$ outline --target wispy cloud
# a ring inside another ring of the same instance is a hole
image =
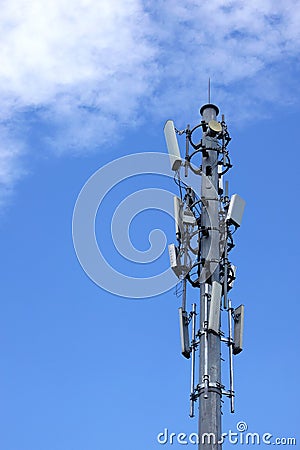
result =
[[[291,0],[285,2],[261,1],[255,0],[250,2],[241,0],[224,1],[216,0],[205,2],[187,1],[181,4],[173,0],[156,3],[156,18],[157,28],[161,30],[160,37],[164,58],[161,63],[168,82],[163,93],[157,100],[158,104],[163,103],[167,112],[178,109],[178,104],[184,114],[206,100],[205,96],[208,76],[213,77],[213,96],[231,114],[240,114],[244,117],[250,107],[249,117],[254,115],[253,106],[260,115],[263,107],[266,103],[273,105],[279,101],[291,101],[295,96],[293,80],[299,68],[295,64],[295,58],[299,58],[300,30],[300,2]]]
[[[40,121],[44,130],[44,145],[52,148],[56,153],[86,151],[104,142],[118,124],[135,118],[141,98],[151,94],[155,67],[156,50],[147,37],[145,30],[151,29],[147,15],[143,10],[139,0],[120,0],[96,2],[88,0],[74,0],[71,5],[68,0],[54,0],[50,2],[46,0],[12,0],[2,3],[0,23],[1,30],[0,65],[0,120],[8,131],[7,124],[13,124],[18,116],[18,133],[14,132],[14,127],[10,126],[5,139],[1,138],[0,151],[0,160],[2,167],[0,171],[1,185],[8,188],[18,179],[19,170],[12,170],[20,167],[20,127],[24,129],[22,152],[30,150],[26,144],[31,131]],[[35,120],[30,119],[33,113]]]
[[[6,205],[7,200],[11,195],[15,184],[26,172],[22,162],[22,158],[25,151],[25,147],[21,141],[14,137],[14,133],[10,126],[0,125],[0,201],[0,210]]]
[[[43,143],[58,154],[69,152],[76,153],[91,150],[107,141],[111,133],[121,124],[135,123],[141,112],[161,118],[170,114],[180,116],[197,107],[204,101],[208,75],[214,79],[214,97],[230,112],[236,110],[243,115],[254,105],[272,104],[282,99],[281,83],[287,78],[292,86],[294,74],[299,70],[295,62],[299,56],[300,32],[300,2],[296,0],[274,2],[270,0],[246,2],[241,0],[200,2],[188,0],[181,4],[174,0],[147,2],[139,0],[120,0],[95,2],[91,0],[74,0],[71,6],[69,0],[11,0],[1,5],[0,90],[0,120],[2,124],[0,154],[0,178],[3,193],[8,192],[22,172],[20,162],[21,155],[28,151],[28,137],[38,121],[44,127]],[[292,101],[292,96],[285,87],[285,101]]]

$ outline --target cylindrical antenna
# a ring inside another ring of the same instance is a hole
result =
[[[211,101],[211,81],[209,76],[208,83],[208,102],[210,105]]]

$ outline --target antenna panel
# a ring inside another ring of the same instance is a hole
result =
[[[234,194],[231,198],[230,202],[226,219],[228,222],[233,224],[238,227],[242,224],[241,223],[244,211],[245,205],[245,200],[241,198],[238,194]]]
[[[189,323],[187,314],[186,310],[185,312],[181,306],[179,309],[180,335],[181,345],[181,352],[184,357],[188,359],[190,358],[191,349],[190,344],[189,334],[188,323]]]
[[[212,284],[211,297],[209,313],[208,328],[210,330],[216,333],[219,333],[220,323],[220,313],[221,303],[222,289],[222,285],[218,282],[213,280]]]
[[[175,130],[174,123],[172,120],[168,120],[165,125],[164,129],[164,133],[168,151],[170,160],[171,167],[173,171],[177,171],[180,167],[182,162],[179,149]]]
[[[178,278],[181,274],[181,268],[179,264],[178,266],[177,259],[177,250],[175,244],[170,244],[168,247],[169,253],[170,265],[172,269]]]
[[[233,353],[236,354],[240,353],[243,349],[243,342],[244,320],[244,306],[243,304],[234,310],[234,338]]]
[[[176,236],[179,237],[180,237],[182,228],[183,228],[182,220],[181,216],[182,208],[182,202],[180,198],[176,196],[174,196],[174,210],[175,228]]]

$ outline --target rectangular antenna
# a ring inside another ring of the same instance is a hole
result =
[[[226,220],[227,222],[232,223],[236,226],[239,227],[241,224],[245,206],[245,200],[241,198],[238,194],[234,194],[231,198],[227,215]]]
[[[189,332],[188,325],[189,321],[188,319],[187,312],[182,309],[184,308],[180,307],[179,310],[180,331],[181,348],[181,352],[184,357],[188,359],[190,358],[191,349],[190,345]]]
[[[164,133],[170,159],[171,167],[173,171],[177,171],[180,167],[182,162],[178,145],[174,123],[172,120],[168,120],[165,125],[164,129]]]
[[[177,250],[175,244],[170,244],[168,247],[170,263],[170,266],[178,278],[181,274],[181,268],[179,264],[177,262]]]
[[[221,303],[222,289],[222,285],[218,282],[213,280],[212,285],[211,296],[209,312],[208,327],[208,329],[215,332],[215,333],[219,333],[220,323],[220,313]]]
[[[181,233],[181,231],[183,227],[181,215],[182,207],[182,202],[180,198],[176,196],[175,195],[173,199],[174,201],[174,210],[175,228],[176,236],[179,240]]]
[[[233,353],[236,354],[240,353],[243,349],[243,342],[244,320],[244,306],[243,304],[234,310],[234,338]]]

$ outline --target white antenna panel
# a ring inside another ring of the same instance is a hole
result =
[[[174,123],[172,120],[168,120],[165,125],[164,129],[164,133],[168,151],[170,159],[171,167],[173,171],[177,171],[180,167],[182,162],[179,149],[175,130]]]
[[[182,202],[180,198],[176,196],[174,196],[174,210],[175,228],[176,236],[179,237],[181,233],[181,229],[183,228],[182,223],[181,213],[182,211]]]
[[[178,278],[179,277],[181,276],[182,270],[181,266],[178,264],[177,259],[177,252],[176,247],[174,244],[170,244],[168,247],[169,252],[170,266]]]
[[[229,223],[233,223],[235,226],[239,227],[241,224],[242,219],[246,202],[238,194],[234,194],[231,198],[227,215],[226,219]]]
[[[244,321],[244,305],[240,305],[239,307],[234,310],[234,338],[233,353],[236,354],[240,353],[243,349],[243,343]]]
[[[213,280],[212,284],[211,297],[209,313],[208,329],[215,332],[215,333],[219,333],[220,323],[220,311],[221,303],[222,289],[222,285],[218,282]]]

